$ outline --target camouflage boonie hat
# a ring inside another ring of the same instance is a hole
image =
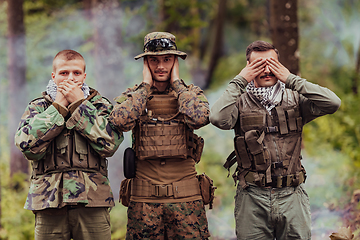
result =
[[[150,55],[160,55],[173,54],[177,55],[183,59],[187,58],[187,54],[184,52],[178,51],[176,45],[175,41],[175,37],[173,34],[165,32],[154,32],[147,34],[144,39],[144,50],[143,48],[144,53],[135,56],[135,61],[136,60],[142,57]]]

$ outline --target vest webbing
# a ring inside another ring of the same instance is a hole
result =
[[[150,99],[147,103],[147,112],[151,111],[153,116],[164,115],[175,115],[178,111],[178,102],[177,98],[173,95],[165,94],[153,94]]]
[[[235,150],[228,158],[224,166],[228,171],[235,162],[239,163],[236,171],[233,176],[234,180],[239,180],[240,185],[245,188],[250,174],[253,182],[260,183],[270,184],[279,177],[295,176],[292,179],[292,185],[299,185],[305,177],[299,175],[306,172],[301,165],[300,161],[302,121],[298,104],[299,94],[290,90],[286,90],[284,94],[282,103],[273,110],[271,115],[253,98],[248,94],[243,94],[239,99],[237,105],[240,111],[239,120],[235,128],[235,139],[234,137]],[[274,186],[286,186],[287,184],[278,183]]]
[[[131,180],[131,196],[148,197],[172,197],[177,198],[188,197],[201,194],[198,179],[196,178],[191,179],[187,180],[183,180],[169,184],[165,185],[161,185],[153,184],[147,181],[135,178]]]
[[[143,160],[162,158],[171,158],[186,159],[189,157],[196,159],[197,153],[197,146],[202,139],[197,136],[192,130],[187,127],[183,120],[183,116],[178,113],[178,101],[172,93],[166,94],[153,94],[148,98],[150,99],[147,103],[147,112],[144,112],[140,117],[137,125],[134,130],[135,140],[135,144],[134,148],[138,159]]]
[[[46,174],[49,173],[66,172],[76,170],[91,172],[99,172],[106,176],[108,175],[107,164],[107,160],[99,155],[90,145],[85,138],[75,131],[71,130],[65,128],[50,144],[43,159],[38,161],[32,161],[33,176]]]

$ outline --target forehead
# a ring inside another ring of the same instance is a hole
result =
[[[251,62],[256,59],[261,57],[262,58],[273,58],[278,59],[277,53],[272,49],[271,50],[265,51],[253,51],[250,56],[249,61]]]
[[[56,69],[56,71],[65,70],[84,70],[85,66],[85,62],[81,59],[66,60],[64,59],[55,59],[53,64]]]
[[[171,54],[167,54],[165,55],[153,55],[149,56],[149,58],[154,59],[161,59],[172,58],[176,55]]]

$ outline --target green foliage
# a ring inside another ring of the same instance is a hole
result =
[[[324,208],[340,214],[336,211],[345,208],[344,204],[350,201],[353,190],[360,188],[360,133],[359,96],[352,94],[351,90],[355,64],[360,38],[357,30],[359,21],[360,2],[351,0],[337,1],[299,1],[300,59],[302,76],[310,81],[334,90],[342,100],[341,108],[335,114],[322,117],[308,124],[304,129],[304,158],[303,163],[308,173],[307,190],[310,196],[314,222],[314,233],[328,223],[328,230],[333,230],[340,224],[337,216],[330,218],[320,216]],[[37,96],[50,76],[52,58],[59,50],[70,47],[82,52],[87,60],[88,82],[94,87],[93,70],[95,66],[92,55],[94,50],[93,27],[92,22],[85,18],[82,11],[82,0],[25,0],[24,8],[25,12],[27,60],[27,75],[29,99]],[[202,42],[207,49],[211,44],[211,37],[213,22],[217,12],[218,0],[173,0],[165,0],[166,12],[169,16],[163,24],[159,24],[159,0],[120,0],[121,12],[118,16],[121,32],[122,56],[124,60],[123,80],[131,85],[141,76],[142,68],[141,64],[134,64],[132,57],[140,52],[144,35],[151,30],[160,31],[171,25],[177,38],[178,48],[185,51],[191,56],[195,54]],[[224,41],[224,54],[215,71],[211,88],[207,93],[210,104],[214,103],[223,91],[228,82],[246,65],[245,48],[251,42],[258,39],[269,41],[266,6],[266,0],[230,0],[227,8]],[[233,132],[219,130],[210,125],[197,131],[205,140],[205,148],[201,162],[196,166],[199,173],[204,172],[212,178],[217,189],[215,195],[214,209],[206,211],[213,237],[234,236],[234,221],[233,216],[235,188],[231,175],[235,169],[231,169],[230,177],[226,178],[228,173],[222,166],[227,156],[233,149]],[[0,153],[1,219],[0,239],[33,239],[34,218],[32,212],[23,209],[28,187],[27,176],[15,175],[10,181],[9,170],[9,144],[6,133],[7,109],[1,107],[0,118]],[[124,239],[126,228],[126,208],[118,203],[111,211],[112,239]],[[0,100],[6,107],[7,97],[7,45],[6,38],[2,37],[0,41],[0,85]],[[0,1],[0,36],[6,36],[6,4]],[[187,81],[191,81],[189,71],[191,62],[180,63],[182,77]],[[205,54],[200,64],[206,65],[209,57]],[[115,182],[114,189],[119,188]]]
[[[10,178],[9,167],[9,151],[0,151],[0,188],[1,200],[0,204],[1,212],[0,220],[1,224],[0,233],[0,239],[9,240],[28,240],[33,239],[34,218],[31,211],[25,211],[23,208],[27,193],[29,184],[28,181],[28,177],[24,174],[14,174],[12,178]],[[10,146],[9,145],[6,134],[0,134],[0,145],[6,147]],[[0,125],[0,132],[5,132],[4,126]]]

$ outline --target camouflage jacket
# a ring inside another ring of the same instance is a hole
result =
[[[124,93],[115,99],[118,104],[115,106],[113,111],[110,116],[109,121],[118,127],[120,131],[124,131],[124,132],[132,130],[135,126],[138,119],[146,108],[147,99],[156,88],[154,87],[150,88],[150,84],[141,83],[140,85],[136,85],[132,88],[128,88]],[[192,85],[186,86],[182,80],[175,80],[165,91],[169,92],[174,90],[179,102],[179,112],[183,114],[185,123],[192,129],[197,129],[208,124],[209,122],[209,113],[210,113],[208,101],[203,92],[199,87]]]
[[[31,210],[39,210],[47,208],[60,208],[66,205],[72,205],[80,203],[84,203],[88,207],[109,207],[114,206],[114,201],[107,174],[103,172],[95,171],[88,171],[80,169],[58,170],[58,166],[55,166],[55,171],[51,171],[40,174],[36,173],[36,166],[48,159],[50,155],[58,154],[52,157],[56,159],[60,154],[58,150],[51,150],[54,146],[54,142],[65,142],[60,138],[64,136],[64,132],[68,134],[73,133],[80,136],[82,141],[86,143],[94,154],[92,154],[107,163],[105,158],[113,155],[119,146],[123,139],[123,135],[108,121],[108,117],[113,107],[111,103],[100,95],[96,90],[91,89],[90,95],[87,99],[73,103],[66,108],[53,102],[49,95],[43,93],[43,97],[33,100],[28,106],[21,119],[18,130],[15,136],[15,143],[27,159],[31,161],[33,168],[30,187],[27,199],[25,204],[25,208]],[[69,154],[64,154],[64,162],[72,162],[74,154],[70,154],[79,145],[74,141],[73,146],[67,144],[64,151],[69,152]],[[104,166],[106,172],[108,166]]]

